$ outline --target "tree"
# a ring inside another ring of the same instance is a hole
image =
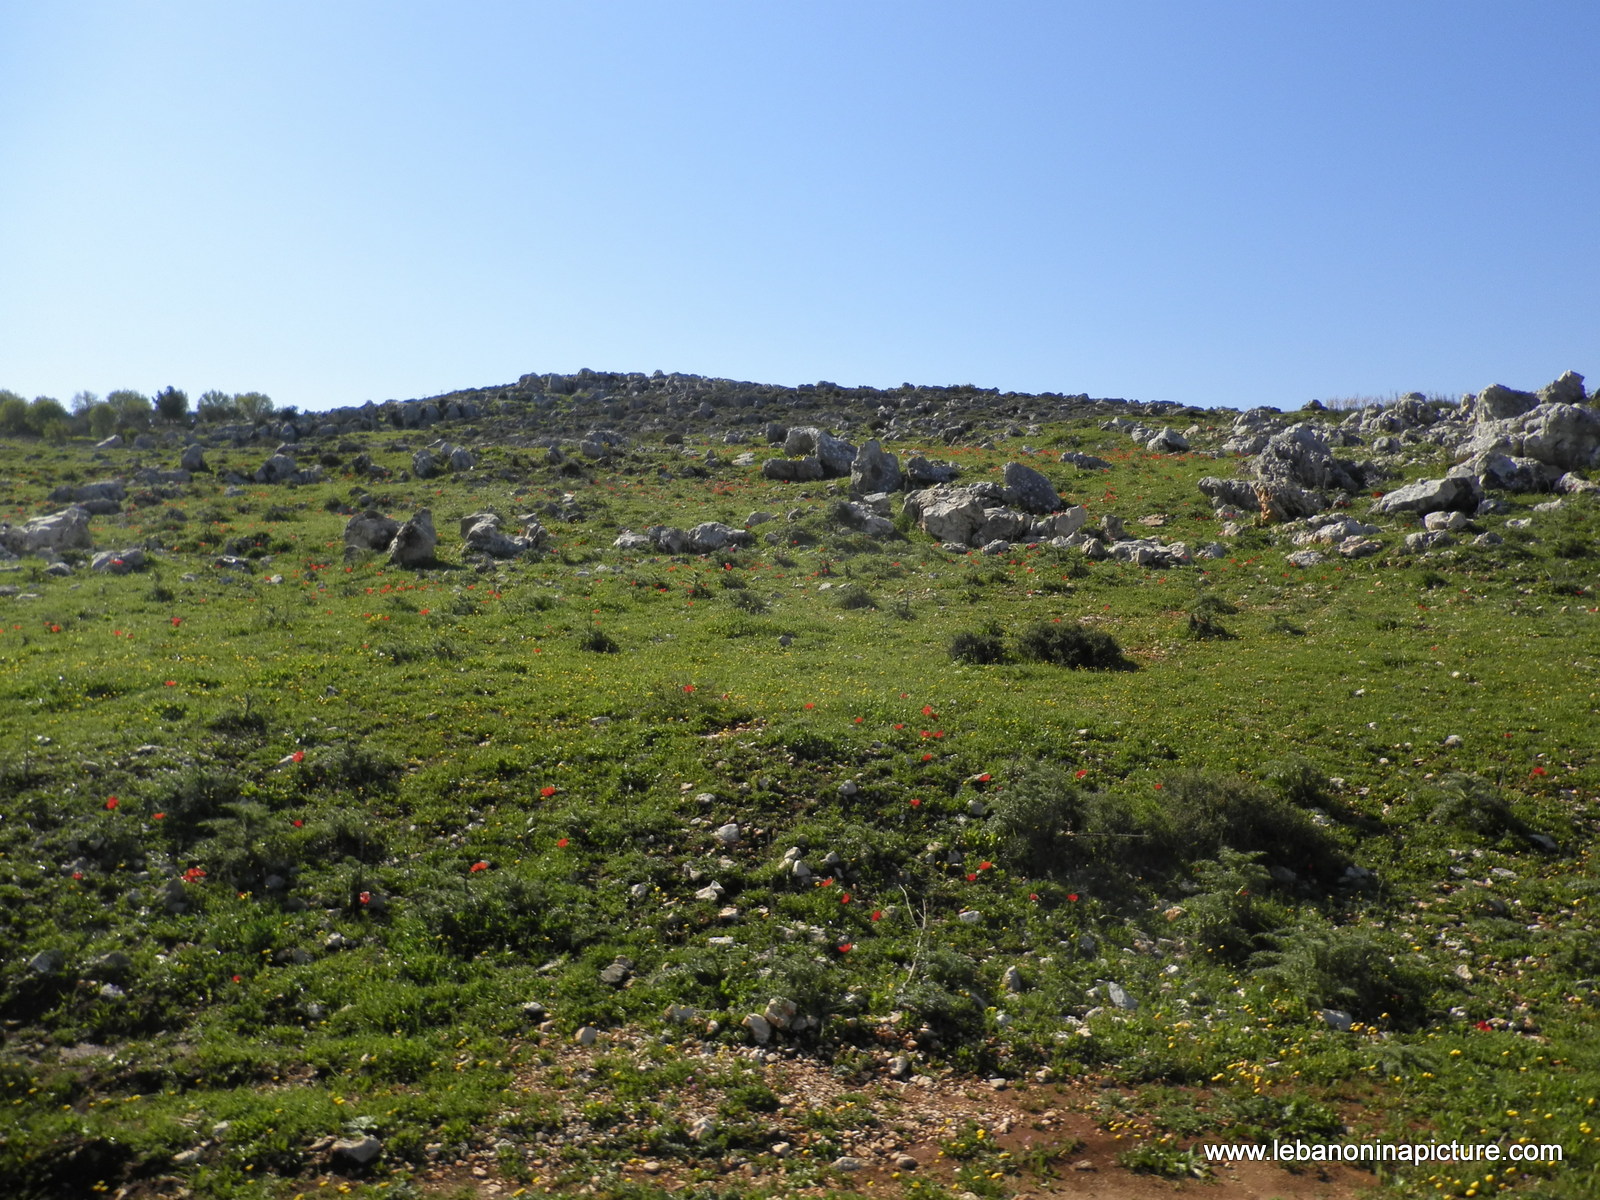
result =
[[[76,393],[72,399],[72,414],[77,417],[83,417],[87,415],[91,408],[100,401],[99,395],[91,391],[86,390]]]
[[[109,436],[115,431],[118,419],[117,414],[110,404],[101,402],[91,405],[87,410],[87,419],[91,435],[102,439]]]
[[[179,422],[187,415],[189,408],[189,399],[186,393],[169,385],[157,393],[155,399],[155,408],[162,420],[169,422]]]
[[[202,422],[232,420],[239,414],[232,395],[212,388],[201,395],[197,403],[197,416]]]
[[[272,400],[264,394],[257,392],[237,394],[234,398],[234,404],[241,418],[253,422],[264,420],[274,412],[274,406]]]
[[[128,389],[118,389],[108,394],[105,402],[115,415],[117,424],[122,427],[131,428],[148,428],[153,409],[149,398],[134,390]]]
[[[57,400],[51,397],[39,396],[28,407],[28,422],[31,430],[37,434],[44,435],[55,427],[66,427],[69,422],[69,416],[64,406]]]
[[[6,389],[0,389],[0,434],[16,436],[29,432],[28,405],[24,397]]]

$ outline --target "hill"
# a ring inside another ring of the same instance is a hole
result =
[[[268,423],[130,428],[105,441],[0,439],[0,895],[0,1065],[9,1119],[0,1130],[0,1181],[16,1196],[593,1195],[1144,1196],[1184,1189],[1228,1195],[1592,1195],[1600,1179],[1594,846],[1599,411],[1572,373],[1536,393],[1495,386],[1454,405],[1419,396],[1347,412],[1218,411],[961,388],[783,388],[698,377],[579,373]],[[1300,1166],[1211,1162],[1217,1145],[1379,1148],[1440,1141],[1495,1147],[1495,1160]],[[1539,1146],[1560,1146],[1561,1161],[1510,1161]]]

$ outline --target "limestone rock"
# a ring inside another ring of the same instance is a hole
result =
[[[431,510],[421,509],[399,527],[389,547],[389,561],[397,566],[414,568],[429,565],[434,561],[437,542],[437,535],[432,518]]]

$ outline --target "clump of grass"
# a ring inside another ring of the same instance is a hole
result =
[[[612,654],[620,652],[620,645],[607,633],[603,630],[598,628],[591,628],[579,637],[578,643],[581,649],[595,653]]]

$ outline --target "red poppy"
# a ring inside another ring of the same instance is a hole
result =
[[[925,753],[922,757],[921,762],[927,762],[932,760],[934,756],[930,753]]]
[[[854,719],[854,723],[859,724],[863,722],[863,718],[859,716]]]
[[[1547,772],[1545,768],[1541,766],[1535,766],[1530,774],[1535,777],[1545,776]]]
[[[853,943],[843,943],[838,946],[839,953],[846,954],[850,952],[853,948]]]
[[[363,891],[359,893],[358,899],[360,904],[364,906],[370,903],[371,897],[371,893],[367,891]]]
[[[120,802],[117,796],[113,795],[106,800],[104,806],[108,810],[115,810],[118,806]]]
[[[303,826],[303,820],[298,818],[292,820],[292,824],[294,828],[299,828]]]
[[[1035,893],[1029,893],[1028,899],[1031,901],[1038,902],[1038,895]]]
[[[912,798],[909,803],[912,808],[920,807],[922,803],[921,798]]]
[[[481,860],[472,864],[469,869],[469,873],[476,873],[482,871],[487,870],[490,865],[486,862]]]
[[[979,870],[988,870],[993,868],[992,862],[988,861],[984,861],[980,863]]]
[[[238,974],[234,974],[232,977],[232,982],[236,984],[242,983],[242,976]]]
[[[153,820],[163,820],[166,815],[164,812],[158,812],[151,815]]]
[[[177,681],[173,680],[166,680],[163,686],[170,687],[177,687]]]
[[[841,904],[847,904],[851,902],[851,895],[847,892],[841,894],[840,901]]]
[[[1069,893],[1067,897],[1069,902],[1077,902],[1079,899],[1079,895],[1075,893]]]
[[[931,717],[937,715],[930,705],[924,705],[921,711],[922,715]]]
[[[806,702],[803,707],[808,710],[816,708],[814,702]]]
[[[557,788],[553,785],[546,785],[540,789],[540,795],[547,798],[556,794]]]
[[[175,627],[181,625],[182,621],[181,617],[175,616],[171,618],[171,624]]]
[[[687,694],[692,694],[696,689],[694,684],[686,684],[682,686],[682,691]]]
[[[893,727],[897,730],[901,730],[905,728],[904,723],[896,723]]]
[[[559,848],[563,848],[567,847],[569,843],[569,839],[565,837],[557,839],[556,846]]]
[[[205,877],[207,873],[203,868],[197,867],[191,867],[184,872],[184,878],[186,882],[192,883],[196,882]]]
[[[871,915],[871,921],[880,921],[883,915],[881,910],[875,910]]]
[[[976,777],[976,782],[989,782],[992,777],[990,773],[985,772]]]
[[[1075,778],[1080,779],[1084,778],[1088,773],[1087,769],[1079,769],[1075,774]]]
[[[1162,790],[1164,786],[1162,783],[1158,782],[1154,784],[1155,790]]]
[[[290,756],[291,760],[296,763],[304,762],[305,754],[303,750],[295,750]]]
[[[84,876],[81,871],[74,871],[71,877],[75,880],[82,880]]]
[[[966,878],[969,883],[974,882],[978,879],[978,875],[975,873],[967,873]]]
[[[1493,1026],[1486,1020],[1479,1020],[1476,1024],[1477,1029],[1484,1032],[1490,1032],[1493,1030]]]

